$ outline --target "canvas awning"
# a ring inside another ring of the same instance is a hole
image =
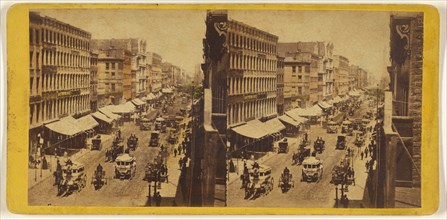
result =
[[[232,130],[240,135],[250,138],[257,139],[264,137],[271,134],[276,133],[276,131],[272,131],[270,127],[267,125],[257,120],[253,120],[243,125],[233,128],[232,129]]]
[[[86,130],[93,129],[100,124],[90,115],[85,115],[87,116],[82,117],[77,120],[78,124],[81,128]]]
[[[65,135],[70,136],[83,132],[85,130],[83,130],[77,125],[77,121],[73,117],[69,116],[62,118],[58,121],[45,125],[46,127],[54,132]]]
[[[107,117],[113,120],[117,120],[121,117],[119,115],[115,114],[107,108],[107,106],[99,109],[98,110],[98,111],[105,115]],[[110,104],[109,106],[111,106]]]
[[[268,125],[267,126],[271,127],[271,129],[275,130],[279,132],[280,132],[286,128],[279,120],[278,118],[274,118],[274,119],[269,120],[264,123]]]
[[[157,98],[153,93],[150,93],[150,94],[146,96],[147,100],[153,100]]]
[[[118,114],[124,114],[131,113],[135,110],[135,106],[130,102],[126,102],[126,103],[118,105],[111,105],[104,107],[106,108],[113,113]]]
[[[91,114],[93,117],[97,119],[110,124],[113,123],[114,119],[112,119],[103,114],[99,112],[95,112]]]
[[[333,100],[334,103],[338,103],[342,101],[342,100],[340,96],[336,96]]]
[[[304,109],[299,108],[295,108],[295,109],[290,110],[284,113],[295,121],[299,123],[303,123],[307,121],[307,119],[303,117],[301,117],[301,115],[304,110]]]
[[[286,123],[295,127],[298,127],[301,123],[296,121],[290,117],[286,115],[283,115],[278,118],[281,122],[282,122]]]
[[[163,88],[162,91],[162,93],[167,93],[168,94],[173,93],[173,90],[170,88]]]
[[[136,106],[140,106],[146,104],[145,102],[138,98],[134,99],[133,98],[132,103],[135,104]]]
[[[323,109],[327,109],[332,107],[333,106],[324,101],[320,101],[318,104],[318,106],[322,108]]]

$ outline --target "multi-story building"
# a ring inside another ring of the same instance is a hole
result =
[[[201,179],[203,188],[204,203],[214,201],[218,179],[226,179],[226,149],[232,152],[243,151],[248,148],[268,146],[269,138],[262,137],[245,137],[247,141],[251,139],[251,144],[244,146],[241,141],[243,134],[236,132],[237,129],[256,121],[262,124],[258,119],[266,119],[276,115],[277,107],[276,101],[277,87],[277,56],[276,45],[279,37],[234,20],[230,19],[227,11],[208,11],[206,21],[206,37],[203,41],[205,62],[202,66],[204,77],[203,117],[203,121],[196,127],[195,143],[194,148],[201,148],[196,152],[202,152],[192,158],[192,162],[201,169]],[[253,143],[253,138],[259,140]]]
[[[284,104],[286,112],[292,108],[296,107],[300,107],[305,108],[309,103],[311,79],[310,74],[311,71],[312,57],[315,58],[311,53],[305,52],[286,52],[285,56],[284,65]]]
[[[277,111],[278,115],[283,115],[284,113],[284,59],[286,58],[279,56],[277,58],[277,93],[276,97],[277,107]]]
[[[162,58],[160,54],[148,52],[147,55],[147,62],[150,63],[150,68],[148,81],[148,85],[147,87],[149,91],[153,93],[157,93],[161,91],[162,87]]]
[[[90,62],[90,108],[92,112],[96,112],[98,107],[97,108],[98,84],[98,70],[97,66],[98,62],[98,53],[96,52],[90,52],[91,57]]]
[[[110,104],[119,104],[123,98],[124,86],[124,71],[129,76],[130,74],[130,67],[131,65],[130,54],[126,51],[122,49],[108,49],[110,50],[101,51],[99,52],[98,61],[98,107],[100,108]],[[127,86],[131,85],[131,81],[128,80],[132,78],[128,77],[126,82]],[[126,92],[130,93],[131,91],[128,87]]]
[[[333,75],[334,81],[334,97],[337,96],[343,96],[347,94],[349,90],[349,82],[350,84],[349,75],[349,62],[348,58],[345,57],[340,55],[334,55],[333,63],[334,73],[333,71],[334,77]]]
[[[294,106],[307,107],[324,99],[329,99],[332,97],[333,83],[332,53],[333,49],[333,44],[330,42],[295,42],[291,43],[278,43],[278,52],[286,57],[285,72],[285,77],[284,81],[285,85],[285,105],[287,110]],[[310,60],[303,59],[306,61],[305,62],[297,63],[294,57],[301,53],[303,53],[299,56],[310,56]],[[308,72],[304,71],[304,75],[299,72],[299,66],[308,66]],[[296,74],[296,68],[298,68],[298,74]],[[296,75],[297,79],[292,76]],[[301,80],[298,78],[301,76]]]
[[[81,29],[49,17],[42,16],[38,13],[32,12],[29,15],[30,81],[30,96],[29,105],[30,109],[29,120],[30,128],[29,133],[30,153],[34,153],[38,147],[48,146],[47,140],[41,140],[43,136],[43,126],[60,118],[71,115],[77,117],[87,114],[90,110],[90,47],[89,42],[91,38],[91,34]]]
[[[99,50],[120,49],[124,50],[131,54],[131,73],[127,74],[125,73],[124,78],[126,81],[124,91],[124,99],[129,100],[139,97],[144,97],[147,92],[146,86],[147,88],[148,73],[146,63],[146,49],[147,45],[145,40],[133,38],[127,39],[96,39],[92,40],[92,47]],[[130,87],[128,84],[128,79],[130,76]]]

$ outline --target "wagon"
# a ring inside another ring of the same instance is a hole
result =
[[[92,176],[91,184],[94,185],[94,186],[96,190],[102,187],[102,186],[107,184],[106,172],[103,170],[101,166],[98,166],[96,170],[94,172]]]
[[[261,195],[266,195],[271,191],[273,190],[274,182],[274,178],[271,176],[272,170],[270,167],[261,165],[259,168],[250,169],[249,172],[250,177],[249,182],[246,187],[245,190],[245,198],[247,199],[251,198],[254,199],[260,196]]]
[[[101,150],[102,148],[101,136],[99,135],[98,135],[93,139],[92,140],[92,145],[91,150]]]
[[[314,181],[318,182],[322,179],[323,169],[323,161],[315,157],[307,157],[303,162],[302,174],[302,178],[301,181],[305,181],[309,182],[310,181]]]
[[[87,176],[85,173],[85,168],[83,164],[81,163],[75,162],[71,162],[66,164],[66,165],[62,167],[62,179],[61,177],[60,182],[58,185],[58,194],[59,196],[63,196],[71,194],[73,191],[77,190],[78,192],[82,190],[86,185],[87,180]]]
[[[278,182],[278,187],[280,187],[283,193],[287,192],[290,188],[294,187],[294,183],[293,176],[287,168],[287,170],[285,169],[283,173],[281,175]]]
[[[128,154],[123,154],[116,158],[115,171],[115,178],[124,179],[131,179],[135,176],[136,168],[136,158],[131,156]]]

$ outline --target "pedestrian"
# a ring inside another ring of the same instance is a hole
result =
[[[344,208],[348,208],[349,204],[349,200],[346,194],[343,196],[343,202]]]
[[[179,166],[180,171],[181,170],[183,161],[182,157],[180,157],[178,162]]]
[[[368,157],[368,150],[369,149],[365,148],[365,158]]]
[[[363,160],[364,152],[363,154],[363,150],[360,155],[361,156],[361,160]]]
[[[161,198],[162,200],[160,193],[161,192],[157,192],[155,200],[156,204],[156,206],[160,206],[161,204]]]
[[[365,165],[366,171],[368,171],[369,165],[369,161],[367,160]]]
[[[180,156],[182,148],[179,144],[178,149],[178,153]]]
[[[177,149],[175,147],[174,152],[174,157],[176,157],[177,153]]]

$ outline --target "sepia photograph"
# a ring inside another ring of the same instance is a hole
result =
[[[29,11],[29,65],[28,206],[199,207],[254,207],[321,208],[421,208],[422,130],[422,103],[424,20],[424,12],[333,10],[182,10],[65,8],[61,9],[33,9]]]

